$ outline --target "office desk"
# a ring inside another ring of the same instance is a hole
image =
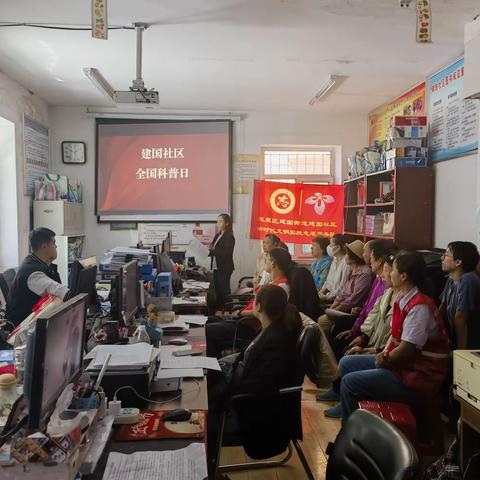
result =
[[[112,451],[128,454],[138,451],[152,451],[173,450],[183,448],[194,442],[206,443],[206,437],[202,438],[148,440],[143,441],[125,442],[121,442],[111,439],[104,452],[98,464],[94,474],[85,478],[89,480],[102,480],[103,474],[108,458],[108,454]],[[203,410],[208,411],[208,404],[207,383],[206,376],[201,379],[197,379],[199,385],[192,379],[183,379],[182,396],[169,402],[159,405],[152,403],[147,408],[154,410],[173,410],[179,408],[186,408],[192,410]],[[201,348],[205,343],[205,327],[192,327],[186,337],[192,345],[205,351],[205,347]],[[167,400],[179,394],[175,392],[156,394],[152,396],[152,400],[161,401]],[[170,337],[166,336],[163,340],[167,341]]]

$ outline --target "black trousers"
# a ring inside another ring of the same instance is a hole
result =
[[[210,316],[205,326],[205,331],[207,348],[206,355],[212,357],[221,358],[224,350],[234,348],[240,350],[246,347],[256,336],[258,331],[245,323],[241,318],[229,318],[217,316]]]
[[[343,317],[337,318],[336,317],[334,326],[331,333],[330,343],[333,351],[338,362],[342,358],[347,347],[352,339],[344,340],[346,339],[338,340],[337,341],[336,337],[340,332],[351,329],[355,323],[356,317],[351,315]]]
[[[230,286],[230,281],[232,272],[227,273],[216,270],[213,270],[213,282],[214,298],[212,302],[209,302],[209,313],[212,314],[219,310],[223,310],[226,302],[231,293]]]

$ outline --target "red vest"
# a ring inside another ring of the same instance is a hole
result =
[[[438,335],[434,338],[429,338],[421,350],[417,350],[416,355],[408,363],[401,367],[395,367],[393,370],[404,384],[408,388],[416,392],[428,395],[436,394],[441,387],[447,373],[449,360],[449,349],[448,338],[442,317],[436,313],[437,309],[432,299],[421,293],[416,293],[402,310],[396,301],[394,305],[392,324],[392,338],[387,347],[388,351],[394,350],[400,343],[403,330],[404,321],[413,307],[417,305],[427,305],[434,316],[438,326]]]
[[[252,311],[253,311],[253,309],[255,297],[252,297],[249,301],[247,305],[242,309],[242,313],[248,313]],[[282,277],[274,281],[270,281],[267,285],[273,285],[288,284],[288,280],[286,277]],[[261,288],[263,287],[259,286],[256,290],[257,291]]]

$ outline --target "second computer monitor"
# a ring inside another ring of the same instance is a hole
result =
[[[122,318],[125,323],[129,323],[138,310],[138,294],[139,290],[138,285],[138,277],[137,273],[138,269],[138,262],[135,260],[129,262],[121,267],[119,279],[122,303],[121,312]]]

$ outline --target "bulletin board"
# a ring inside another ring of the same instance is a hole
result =
[[[478,149],[478,129],[479,113],[478,102],[468,99],[464,99],[464,79],[465,71],[463,57],[437,73],[428,79],[428,92],[429,156],[432,161],[436,162],[468,154]]]
[[[34,195],[35,191],[35,180],[40,180],[49,170],[49,129],[37,121],[24,114],[23,117],[24,160],[24,173],[25,177],[24,186],[24,195]]]
[[[423,82],[402,95],[390,102],[381,106],[369,113],[369,145],[373,145],[375,141],[381,142],[385,140],[390,126],[391,117],[399,115],[413,115],[422,116],[426,115],[426,84]]]

